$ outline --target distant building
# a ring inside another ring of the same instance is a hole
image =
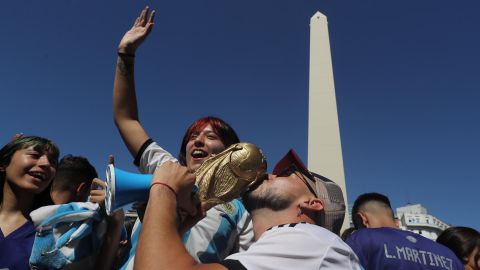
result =
[[[420,204],[409,204],[405,206],[396,209],[396,216],[399,221],[399,226],[401,229],[410,231],[421,235],[425,237],[435,241],[440,233],[447,228],[450,227],[449,225],[437,218],[427,213],[427,209]]]

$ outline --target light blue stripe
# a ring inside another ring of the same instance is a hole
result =
[[[228,244],[231,243],[231,237],[235,235],[236,228],[242,217],[245,212],[245,209],[242,203],[237,199],[235,199],[228,204],[233,207],[232,211],[227,210],[223,205],[225,211],[221,213],[221,220],[218,228],[213,238],[210,242],[205,252],[199,255],[199,260],[203,263],[207,263],[218,262],[222,259],[220,256],[222,253],[225,254],[225,251],[229,248]]]

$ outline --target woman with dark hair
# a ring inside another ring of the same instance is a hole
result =
[[[472,228],[458,226],[460,227],[452,227],[448,228],[441,233],[438,237],[436,241],[439,243],[444,245],[451,249],[460,260],[464,264],[465,270],[480,270],[480,233]]]
[[[147,37],[153,27],[155,10],[149,14],[148,6],[141,13],[130,30],[125,33],[118,47],[118,55],[113,94],[113,102],[114,120],[124,142],[135,160],[134,162],[142,173],[153,174],[156,167],[167,161],[178,161],[169,152],[165,150],[150,138],[139,121],[134,82],[134,63],[136,50]],[[207,216],[183,235],[183,241],[188,251],[197,261],[205,263],[220,261],[230,254],[244,250],[250,245],[254,238],[250,217],[240,200],[236,199],[227,204],[216,206],[207,211]],[[192,171],[196,170],[201,164],[213,154],[219,153],[232,144],[239,142],[238,137],[233,129],[222,119],[214,117],[205,117],[197,120],[188,128],[182,140],[178,162]],[[133,247],[128,261],[121,269],[132,269],[136,244],[139,234],[140,223],[137,222],[132,233],[132,243]]]
[[[0,269],[30,269],[28,262],[33,244],[35,233],[35,228],[29,217],[30,212],[40,207],[53,204],[50,198],[50,186],[56,172],[59,154],[59,150],[53,142],[44,138],[33,136],[27,136],[14,139],[0,150],[0,186],[2,190],[0,196]]]

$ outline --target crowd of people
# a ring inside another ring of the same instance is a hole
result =
[[[85,157],[66,155],[60,159],[60,150],[54,142],[42,137],[16,135],[0,149],[0,269],[457,269],[480,270],[480,233],[474,229],[465,227],[451,227],[443,232],[435,242],[416,234],[398,228],[388,196],[377,193],[362,194],[355,200],[352,212],[353,227],[344,231],[340,237],[346,207],[340,187],[333,181],[317,173],[309,171],[293,149],[277,162],[271,174],[266,174],[260,181],[234,200],[207,209],[192,200],[191,192],[196,179],[194,172],[209,157],[240,141],[234,129],[222,119],[210,116],[198,119],[188,127],[182,139],[178,159],[172,155],[149,136],[139,120],[134,80],[134,64],[136,51],[149,35],[154,25],[155,10],[150,12],[147,6],[119,42],[113,93],[114,120],[119,132],[139,171],[144,174],[153,174],[148,201],[137,205],[138,218],[126,216],[121,208],[109,216],[104,212],[105,182],[99,178],[95,169]],[[186,219],[178,219],[179,209],[188,215]]]

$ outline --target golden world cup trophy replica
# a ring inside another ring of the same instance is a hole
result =
[[[198,190],[196,196],[202,202],[206,203],[207,210],[208,209],[218,204],[226,203],[238,197],[256,182],[264,178],[266,173],[267,165],[265,157],[259,148],[252,144],[248,143],[237,143],[229,147],[220,153],[212,156],[203,162],[201,166],[195,171]]]

